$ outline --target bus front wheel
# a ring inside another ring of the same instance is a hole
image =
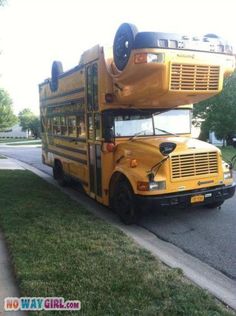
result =
[[[121,220],[124,224],[129,225],[135,223],[137,218],[136,217],[136,213],[134,199],[134,195],[132,189],[130,185],[127,181],[121,181],[116,184],[113,200],[113,206],[114,210],[119,216]]]

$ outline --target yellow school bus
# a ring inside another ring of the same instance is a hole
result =
[[[208,98],[219,93],[222,89],[224,78],[235,70],[235,58],[231,47],[227,42],[213,34],[208,34],[202,37],[193,37],[170,33],[150,32],[139,32],[134,25],[124,23],[117,29],[112,50],[96,46],[83,53],[77,66],[63,73],[62,64],[56,60],[52,66],[52,76],[39,85],[40,106],[42,129],[42,158],[44,163],[52,167],[54,176],[62,186],[71,178],[80,182],[88,195],[117,212],[124,223],[129,224],[135,221],[140,208],[156,210],[160,207],[187,207],[199,205],[215,208],[221,205],[225,199],[232,197],[235,191],[231,166],[223,161],[220,150],[210,144],[191,138],[191,122],[192,104]]]

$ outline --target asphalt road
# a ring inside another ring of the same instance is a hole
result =
[[[0,154],[4,154],[9,157],[14,158],[29,164],[38,169],[50,175],[52,175],[52,168],[49,167],[43,164],[42,165],[41,155],[42,149],[38,147],[32,147],[28,145],[23,147],[19,146],[10,146],[4,145],[4,146],[0,144]]]
[[[154,210],[141,218],[139,225],[154,233],[160,238],[173,244],[179,247],[225,274],[236,281],[236,195],[231,199],[226,201],[221,208],[213,210],[201,207],[183,210],[175,210],[171,209],[165,210]],[[0,154],[4,154],[8,156],[25,162],[51,175],[52,171],[50,167],[44,166],[41,162],[41,148],[24,147],[0,147]]]

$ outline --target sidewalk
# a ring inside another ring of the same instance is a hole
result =
[[[18,315],[21,316],[25,316],[26,314],[22,312],[4,312],[4,299],[7,297],[20,297],[19,291],[17,286],[15,280],[8,251],[6,245],[3,234],[0,228],[0,316],[14,316]],[[3,170],[25,170],[25,169],[13,161],[9,159],[0,159],[0,173],[2,169]]]
[[[9,159],[1,159],[0,157],[0,170],[24,170],[24,168],[14,162]]]

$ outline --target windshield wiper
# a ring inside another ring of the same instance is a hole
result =
[[[143,130],[141,131],[136,133],[127,140],[131,140],[131,141],[136,137],[142,134],[142,133],[149,132],[151,131],[149,130]],[[151,135],[147,135],[149,136],[153,136],[153,134],[149,134]]]
[[[150,130],[143,130],[141,131],[136,133],[127,140],[131,140],[131,142],[134,138],[139,136],[140,135],[141,135],[146,132],[150,132]],[[178,137],[180,136],[174,133],[172,133],[168,131],[161,129],[155,127],[154,130],[157,130],[162,132],[166,134],[168,134]],[[153,134],[149,134],[151,135],[147,135],[150,136],[154,136]]]
[[[155,127],[154,129],[158,131],[160,131],[166,134],[169,134],[174,136],[179,137],[179,135],[174,133],[172,133],[168,131],[158,128]]]

